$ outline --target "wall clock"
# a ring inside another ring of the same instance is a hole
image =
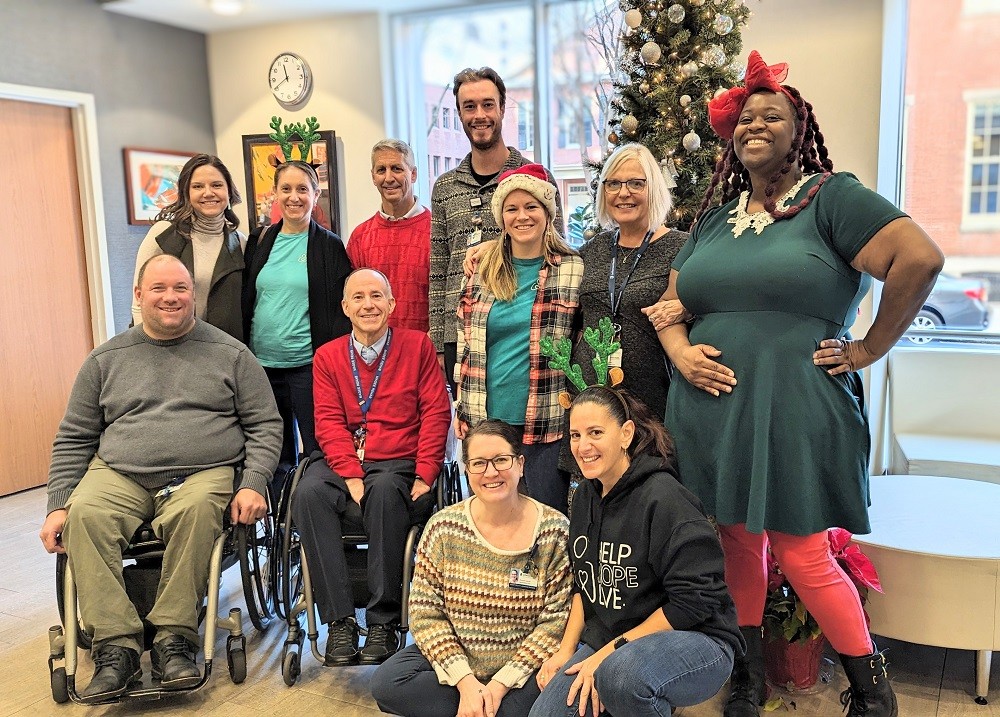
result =
[[[274,59],[270,66],[268,78],[269,87],[276,100],[284,107],[294,108],[305,104],[309,97],[312,86],[312,74],[308,63],[300,56],[291,52],[283,52]]]

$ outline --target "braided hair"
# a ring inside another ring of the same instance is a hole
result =
[[[783,84],[796,117],[795,134],[784,164],[768,181],[764,191],[764,208],[776,220],[791,218],[808,206],[822,185],[833,172],[833,164],[829,157],[822,134],[811,104],[803,98],[797,88]],[[734,139],[730,139],[722,155],[716,164],[711,181],[696,215],[695,222],[714,204],[715,196],[721,187],[721,204],[725,204],[751,188],[750,174],[735,153]],[[805,173],[822,173],[822,177],[799,203],[783,211],[777,210],[775,193],[779,182],[794,168],[800,169]]]

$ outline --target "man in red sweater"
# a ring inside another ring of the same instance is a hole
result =
[[[316,351],[313,364],[316,435],[323,455],[315,453],[292,498],[292,513],[306,554],[321,620],[329,625],[326,665],[379,664],[398,649],[405,539],[410,526],[428,520],[435,501],[430,489],[442,468],[452,409],[433,345],[425,332],[404,328],[389,329],[388,321],[396,306],[388,279],[378,271],[359,268],[345,282],[343,309],[352,322],[352,333],[329,342]],[[342,537],[345,526],[363,526],[368,538],[368,586],[371,594],[366,613],[369,636],[359,653],[359,634]]]
[[[372,217],[354,229],[347,245],[347,252],[354,268],[373,268],[382,272],[394,288],[400,304],[388,323],[392,328],[403,327],[425,332],[429,330],[428,303],[431,221],[430,210],[420,204],[413,194],[417,173],[413,151],[407,143],[396,139],[384,139],[372,148],[372,179],[381,196],[381,207]]]

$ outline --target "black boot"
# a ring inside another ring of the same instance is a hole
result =
[[[897,702],[885,670],[885,656],[876,650],[870,655],[858,657],[839,656],[851,686],[841,694],[841,703],[847,711],[847,717],[897,717],[898,711]]]
[[[742,657],[735,657],[730,682],[730,695],[723,712],[724,717],[759,717],[759,707],[763,706],[766,696],[766,689],[764,671],[762,627],[739,627],[747,646],[746,654]]]
[[[171,690],[178,690],[196,687],[201,680],[201,673],[194,659],[198,648],[179,635],[172,635],[154,644],[151,656],[153,681],[160,681],[161,688]]]

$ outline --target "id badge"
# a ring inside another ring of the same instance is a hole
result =
[[[538,580],[529,573],[519,569],[515,568],[510,571],[509,587],[516,589],[528,590],[533,591],[537,590],[538,584]]]
[[[353,437],[355,450],[360,462],[364,463],[365,452],[366,436],[367,432],[365,428],[358,428],[354,433]]]
[[[622,364],[623,349],[619,347],[620,348],[608,356],[608,368],[621,368]]]
[[[467,246],[471,248],[472,247],[478,245],[482,240],[482,230],[478,228],[472,232],[467,240]]]

